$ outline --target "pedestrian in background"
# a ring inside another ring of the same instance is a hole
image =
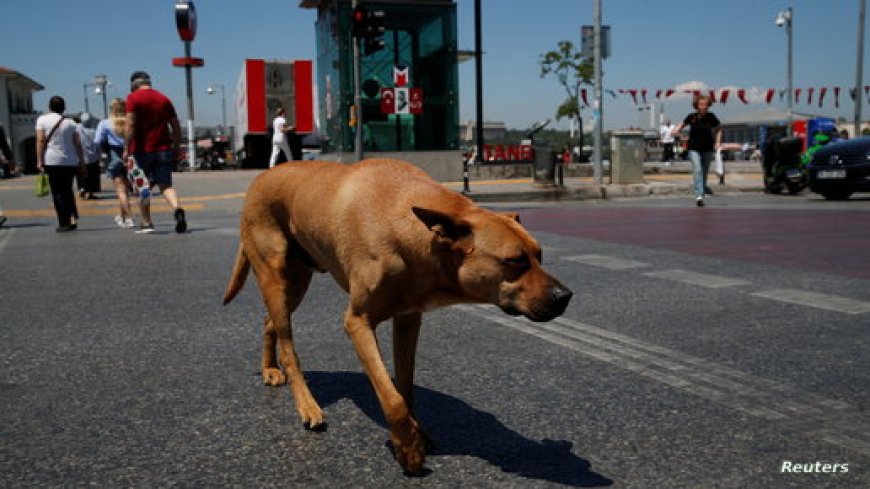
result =
[[[704,94],[694,97],[692,105],[696,112],[690,113],[674,131],[675,135],[681,131],[685,126],[689,126],[688,155],[692,163],[694,187],[697,207],[704,207],[704,194],[713,194],[706,183],[710,165],[714,159],[716,150],[721,146],[721,129],[719,120],[709,109],[712,103],[712,99]]]
[[[129,171],[133,168],[133,163],[127,160],[131,155],[153,185],[159,186],[164,197],[173,209],[176,233],[186,232],[187,224],[184,210],[180,207],[177,192],[172,186],[172,162],[177,160],[180,148],[181,132],[176,112],[171,102],[164,94],[152,88],[150,76],[145,71],[136,71],[130,76],[131,91],[126,100],[126,136],[123,157]],[[150,210],[150,200],[140,199],[140,209],[142,217],[142,226],[138,233],[150,233],[154,231]]]
[[[36,123],[36,144],[37,168],[48,175],[53,202],[59,225],[55,232],[63,233],[77,229],[77,210],[73,182],[75,176],[86,172],[85,159],[76,124],[73,120],[64,116],[65,102],[61,96],[52,96],[49,102],[49,112],[38,117]]]
[[[8,178],[12,176],[16,170],[13,160],[13,156],[7,140],[5,132],[2,125],[0,125],[0,168],[3,172],[3,176]],[[3,214],[2,207],[0,207],[0,228],[7,221],[7,217]]]
[[[91,115],[84,111],[77,122],[77,129],[85,158],[86,168],[86,175],[77,175],[76,179],[80,198],[84,200],[95,199],[96,197],[95,193],[100,190],[100,167],[99,156],[100,154],[98,146],[94,144],[93,138],[86,127]]]
[[[269,167],[273,168],[276,164],[280,153],[283,152],[285,156],[285,161],[293,158],[293,152],[288,142],[288,133],[295,132],[295,126],[287,124],[286,117],[286,113],[283,107],[278,107],[275,112],[275,117],[272,124],[273,126],[272,149],[270,158]]]
[[[676,126],[672,123],[670,119],[666,119],[660,128],[660,137],[663,149],[661,161],[662,162],[669,166],[674,158],[675,156],[674,150],[675,136],[675,132]]]
[[[13,155],[7,139],[5,131],[1,123],[0,125],[0,169],[3,173],[0,177],[10,178],[17,173],[17,169],[13,159]]]
[[[134,227],[129,199],[129,183],[127,179],[127,172],[125,163],[122,157],[124,149],[124,143],[126,131],[126,102],[122,99],[116,98],[111,101],[109,118],[103,120],[98,124],[94,139],[94,144],[105,156],[107,176],[111,179],[118,198],[120,209],[120,214],[115,216],[115,223],[122,228],[130,228]]]

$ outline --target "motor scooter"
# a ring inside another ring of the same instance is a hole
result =
[[[806,167],[802,161],[801,156],[803,144],[802,139],[797,137],[785,137],[768,140],[764,148],[762,162],[765,193],[781,194],[784,190],[793,195],[797,194],[803,190],[807,185]]]

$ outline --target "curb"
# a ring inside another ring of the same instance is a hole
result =
[[[603,200],[625,198],[638,198],[654,196],[690,196],[694,194],[692,188],[681,185],[665,184],[636,184],[572,187],[533,188],[517,191],[470,193],[466,195],[474,201],[480,203],[521,202],[563,202],[593,200]],[[735,193],[762,192],[761,187],[747,186],[727,186],[718,191],[724,194]]]

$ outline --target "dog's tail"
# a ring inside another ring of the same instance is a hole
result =
[[[231,277],[224,295],[223,301],[223,305],[228,304],[237,294],[243,287],[250,268],[250,263],[244,252],[243,246],[240,242],[238,249]]]

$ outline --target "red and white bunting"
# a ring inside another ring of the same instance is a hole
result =
[[[715,103],[726,105],[733,94],[742,104],[761,103],[771,104],[775,95],[779,95],[780,104],[782,103],[788,91],[784,89],[771,88],[761,89],[755,87],[751,89],[730,87],[718,89],[682,89],[681,92],[692,97],[706,95]],[[834,108],[840,108],[839,96],[842,88],[838,86],[826,87],[798,87],[793,90],[793,99],[795,104],[817,105],[820,109],[824,107],[828,91],[833,92]],[[647,104],[651,101],[662,101],[671,97],[677,93],[677,89],[622,88],[614,90],[603,90],[615,99],[622,95],[627,95],[631,97],[631,102],[635,105],[639,104],[638,94],[641,103]],[[578,93],[584,107],[590,107],[587,88],[581,88]],[[864,85],[863,91],[868,103],[870,103],[870,85]],[[858,96],[858,91],[851,87],[849,94],[853,102]],[[805,100],[800,99],[803,94],[807,94]]]

